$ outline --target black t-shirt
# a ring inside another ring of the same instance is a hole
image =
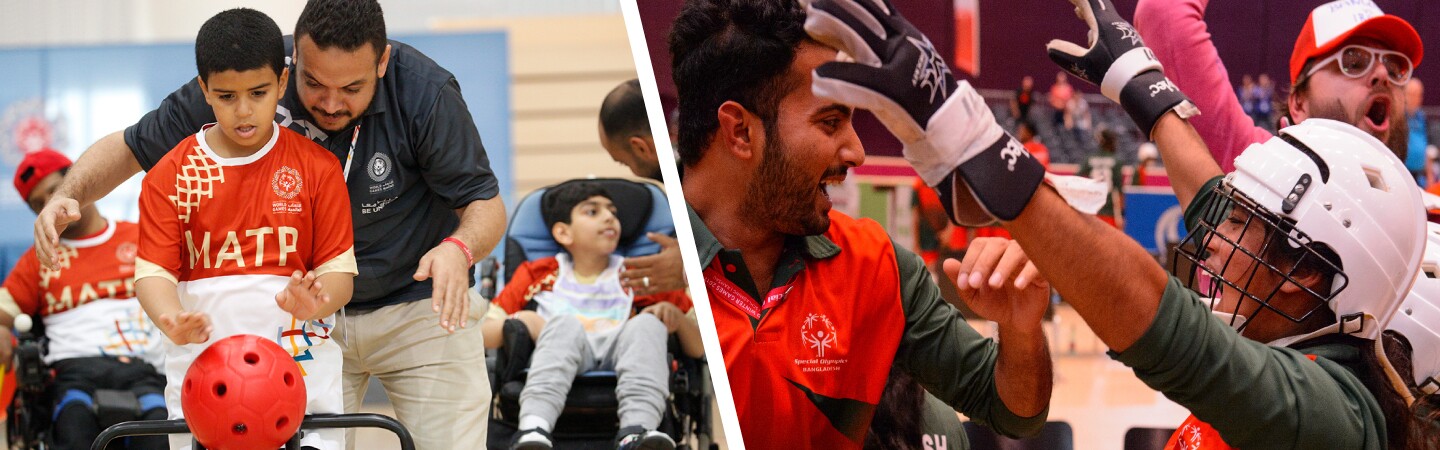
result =
[[[455,230],[460,220],[454,210],[498,195],[498,185],[476,127],[453,75],[413,47],[391,40],[392,51],[386,75],[380,79],[373,101],[357,122],[359,129],[347,182],[355,231],[355,250],[359,271],[350,308],[363,310],[428,298],[432,294],[431,281],[415,282],[412,277],[422,256]],[[202,125],[216,121],[213,111],[206,103],[197,82],[192,79],[124,132],[125,141],[146,171],[183,139],[197,132]],[[332,152],[344,166],[357,126],[328,134],[311,123],[309,111],[300,103],[294,83],[301,76],[292,69],[286,96],[280,100],[275,122],[305,135]],[[285,37],[286,53],[291,53],[292,41]]]

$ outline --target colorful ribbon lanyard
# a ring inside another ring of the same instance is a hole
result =
[[[759,320],[765,312],[775,307],[789,294],[793,287],[794,276],[783,286],[772,288],[767,294],[763,303],[759,305],[742,289],[724,275],[718,256],[703,272],[704,278],[708,291],[741,310],[755,320]]]
[[[352,160],[354,155],[360,129],[360,124],[357,123],[353,132],[343,171],[344,182],[348,183],[348,178],[350,173]]]

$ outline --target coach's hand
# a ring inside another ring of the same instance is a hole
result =
[[[432,278],[432,310],[439,314],[439,327],[453,333],[458,328],[467,327],[470,304],[468,277],[470,266],[467,256],[458,246],[443,242],[423,256],[413,277],[417,282]]]
[[[34,224],[35,249],[39,261],[45,268],[55,269],[56,256],[59,245],[59,238],[61,234],[69,225],[81,218],[79,203],[75,200],[57,192],[46,204],[38,215]]]
[[[1064,70],[1083,80],[1100,86],[1103,95],[1120,104],[1148,137],[1159,117],[1179,105],[1193,110],[1187,99],[1163,73],[1161,63],[1145,45],[1141,37],[1133,26],[1121,17],[1110,0],[1069,0],[1075,7],[1076,15],[1085,21],[1089,27],[1087,48],[1064,40],[1053,40],[1047,44],[1048,56]]]
[[[949,278],[956,280],[959,296],[975,313],[1002,326],[1039,327],[1049,303],[1049,283],[1044,280],[1018,244],[1012,240],[999,238],[980,238],[970,244],[963,261],[945,260],[943,268]]]
[[[805,27],[810,36],[853,57],[856,62],[831,62],[818,67],[813,75],[812,90],[818,96],[872,111],[903,144],[903,155],[927,184],[938,189],[953,220],[964,226],[991,225],[995,219],[1010,220],[1019,215],[1045,174],[1042,166],[997,124],[982,97],[966,82],[957,82],[946,63],[925,35],[904,19],[888,0],[815,0],[808,5]]]
[[[213,330],[210,319],[207,314],[200,312],[181,312],[161,315],[156,324],[171,341],[177,345],[183,345],[195,343],[202,343],[208,341]]]
[[[625,270],[620,275],[622,285],[631,289],[637,295],[647,295],[684,289],[687,285],[684,273],[683,260],[676,239],[666,235],[652,232],[647,234],[647,238],[661,245],[661,251],[655,254],[637,257],[625,258],[624,263]]]

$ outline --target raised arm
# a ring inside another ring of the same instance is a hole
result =
[[[1136,7],[1134,24],[1146,46],[1152,50],[1164,67],[1164,73],[1182,91],[1188,94],[1201,113],[1189,120],[1225,172],[1233,170],[1233,160],[1250,144],[1267,140],[1272,136],[1266,129],[1255,126],[1251,117],[1245,114],[1209,33],[1204,19],[1209,0],[1140,0]],[[1180,188],[1180,182],[1174,179],[1176,172],[1188,170],[1189,166],[1167,164],[1167,172],[1172,178],[1172,185]]]

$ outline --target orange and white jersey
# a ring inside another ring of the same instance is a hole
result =
[[[157,365],[161,359],[160,347],[164,337],[148,320],[135,297],[134,277],[139,227],[132,222],[107,222],[104,229],[94,235],[78,239],[61,239],[54,269],[45,268],[39,262],[33,248],[21,257],[0,290],[0,309],[13,316],[28,314],[44,322],[46,335],[50,341],[46,362],[83,357],[107,356],[143,358]]]
[[[278,308],[273,297],[285,288],[293,271],[357,273],[348,194],[337,158],[303,136],[277,125],[270,141],[249,157],[222,158],[206,143],[205,132],[213,123],[180,143],[145,175],[141,197],[140,245],[135,278],[160,277],[175,281],[183,310],[208,313],[213,327],[210,340],[203,344],[167,345],[166,373],[170,383],[166,395],[172,418],[180,418],[178,387],[190,363],[210,343],[235,334],[252,334],[272,338],[293,356],[304,375],[310,399],[307,413],[343,413],[340,379],[341,351],[329,338],[333,318],[304,322]],[[302,445],[325,449],[338,448],[341,434],[320,432],[302,440]]]

